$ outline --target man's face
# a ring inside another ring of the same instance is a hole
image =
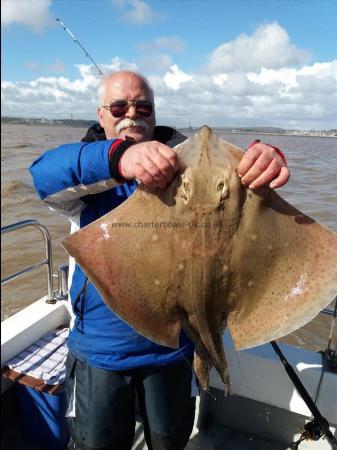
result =
[[[129,106],[124,114],[119,117],[114,117],[109,110],[101,107],[98,108],[98,114],[100,125],[104,128],[107,139],[116,138],[125,139],[126,136],[133,138],[136,143],[152,140],[155,126],[155,114],[154,109],[150,116],[143,116],[134,104]],[[113,101],[120,100],[149,100],[153,105],[153,99],[152,94],[142,79],[134,74],[124,73],[109,76],[105,83],[105,90],[104,99],[101,106],[109,106]],[[138,122],[137,126],[130,126],[133,121]]]

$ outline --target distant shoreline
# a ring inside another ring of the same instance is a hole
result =
[[[227,134],[245,134],[249,135],[253,134],[257,135],[286,136],[313,137],[318,137],[337,138],[337,130],[310,130],[306,131],[281,129],[276,127],[216,127],[212,127],[213,131],[215,132]],[[95,120],[83,120],[61,119],[56,120],[16,118],[8,117],[1,117],[1,124],[44,126],[67,126],[77,128],[87,128],[97,121]],[[198,131],[200,127],[188,127],[190,128],[182,127],[172,127],[184,133],[194,133]]]
[[[214,129],[215,132],[220,132],[230,134],[256,134],[261,135],[282,136],[301,137],[305,137],[332,138],[337,138],[337,134],[335,135],[321,134],[323,135],[313,134],[297,134],[293,133],[293,134],[285,132],[281,133],[282,132],[270,132],[250,131],[249,132],[243,131],[225,131]],[[181,129],[178,130],[181,131]]]

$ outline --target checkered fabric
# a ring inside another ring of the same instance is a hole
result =
[[[68,350],[66,343],[68,338],[69,328],[64,328],[51,331],[47,333],[37,341],[19,354],[7,363],[8,367],[16,372],[28,375],[37,379],[41,379],[47,384],[51,385],[60,384],[65,380],[65,363]]]

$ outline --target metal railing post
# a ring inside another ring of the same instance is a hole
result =
[[[40,262],[28,267],[5,278],[1,280],[1,286],[11,281],[21,277],[27,273],[31,272],[37,269],[43,265],[46,265],[47,269],[47,303],[55,303],[56,301],[53,295],[53,278],[52,255],[52,251],[51,238],[48,230],[45,225],[42,224],[36,220],[30,219],[28,220],[22,221],[12,224],[6,226],[1,228],[1,234],[6,234],[6,233],[22,229],[30,226],[38,229],[42,234],[44,238],[45,242],[45,259]]]

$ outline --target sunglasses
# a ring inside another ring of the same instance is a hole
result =
[[[150,101],[144,100],[138,100],[134,101],[128,100],[117,100],[108,105],[104,105],[101,107],[110,110],[112,116],[117,118],[122,116],[126,114],[130,107],[131,106],[135,106],[136,110],[139,115],[144,117],[148,117],[152,114],[153,110],[153,105]]]

